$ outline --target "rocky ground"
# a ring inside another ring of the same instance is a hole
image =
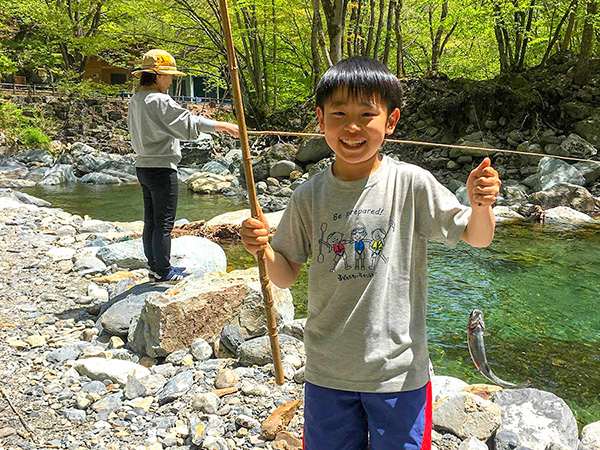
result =
[[[185,236],[174,240],[174,258],[191,257],[187,262],[195,274],[175,287],[158,289],[147,282],[139,241],[128,239],[138,233],[140,225],[94,221],[44,206],[44,201],[5,190],[0,197],[0,449],[115,449],[156,450],[177,449],[244,450],[301,448],[304,350],[302,342],[303,320],[294,320],[289,290],[274,291],[286,383],[275,385],[256,271],[209,272],[224,266],[218,245],[199,237]],[[488,385],[470,385],[453,377],[433,376],[434,419],[433,448],[437,450],[476,449],[591,450],[600,447],[600,421],[589,425],[579,434],[574,415],[563,400],[549,392],[529,388],[508,390]],[[235,225],[240,213],[212,221],[213,226]],[[207,255],[216,265],[201,269],[206,263],[194,260],[196,254]],[[218,302],[218,311],[209,311]]]
[[[186,358],[182,355],[160,363],[151,358],[141,359],[115,339],[104,342],[97,340],[96,315],[109,294],[106,290],[90,291],[90,281],[74,272],[71,248],[55,246],[60,241],[68,243],[50,223],[76,223],[82,219],[57,211],[4,210],[0,216],[0,336],[0,368],[3,396],[0,400],[0,448],[13,449],[61,448],[136,449],[191,448],[196,443],[214,449],[253,448],[297,448],[301,429],[300,414],[296,414],[289,425],[290,435],[280,435],[281,444],[276,447],[262,435],[261,425],[277,407],[301,397],[302,386],[292,381],[280,387],[275,385],[269,367],[242,367],[232,358],[214,359],[211,347],[202,340],[196,342]],[[89,375],[82,375],[72,367],[77,358],[102,359],[102,368],[78,369]],[[127,381],[129,367],[118,364],[128,364],[137,369],[139,381]]]

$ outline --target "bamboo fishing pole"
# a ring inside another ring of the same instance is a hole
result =
[[[219,0],[220,9],[223,22],[223,30],[227,53],[227,57],[233,91],[234,103],[239,130],[239,137],[242,149],[244,171],[252,217],[258,219],[260,215],[260,209],[255,188],[252,166],[252,162],[246,125],[236,57],[227,2],[227,0]],[[280,385],[284,383],[284,379],[278,338],[278,334],[273,302],[272,287],[266,269],[266,259],[263,251],[258,251],[257,259],[267,321],[267,326],[274,366],[276,383]]]

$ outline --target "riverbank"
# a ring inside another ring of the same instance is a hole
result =
[[[302,398],[303,346],[291,340],[293,352],[284,351],[287,380],[281,388],[274,384],[271,365],[263,360],[248,360],[248,353],[233,354],[241,344],[260,340],[260,326],[236,321],[243,335],[216,332],[216,338],[194,339],[180,350],[152,356],[132,351],[128,332],[110,336],[99,329],[99,315],[108,299],[122,298],[144,286],[146,271],[132,263],[127,271],[124,262],[99,266],[91,263],[90,242],[101,239],[110,247],[139,232],[139,225],[85,220],[26,197],[20,199],[41,205],[28,205],[5,193],[0,198],[0,247],[2,270],[0,277],[0,361],[3,387],[15,409],[22,415],[22,422],[3,398],[0,430],[5,448],[175,449],[194,448],[218,449],[299,448],[302,426],[302,407],[292,403]],[[519,430],[531,425],[509,422],[520,415],[509,408],[533,408],[533,434],[520,433],[521,444],[536,450],[546,448],[553,441],[556,448],[576,448],[578,433],[573,414],[562,400],[550,393],[533,389],[510,391],[491,402],[493,387],[468,388],[481,396],[455,392],[466,387],[466,383],[447,377],[434,377],[434,395],[440,399],[450,394],[449,400],[436,406],[434,444],[439,449],[448,449],[490,441],[514,438],[507,428]],[[290,422],[279,426],[289,434],[265,435],[263,424],[276,408],[284,405],[289,409]],[[293,321],[293,313],[282,311],[282,333],[301,338],[302,321]],[[487,413],[485,418],[445,412],[458,406],[476,405]],[[158,298],[179,298],[189,291],[198,299],[193,283],[187,283]],[[592,426],[585,433],[586,442],[600,442]],[[476,430],[469,435],[460,430],[464,423],[477,423]],[[231,282],[245,284],[253,277],[240,274]],[[100,370],[92,364],[98,358],[101,362]],[[548,410],[547,400],[555,406]],[[546,429],[540,422],[549,423]]]

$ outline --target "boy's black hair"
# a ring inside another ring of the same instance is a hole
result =
[[[346,90],[349,95],[355,98],[380,99],[387,107],[389,113],[396,108],[401,108],[403,91],[400,81],[385,65],[378,61],[367,57],[352,57],[340,61],[327,70],[317,85],[316,94],[316,105],[323,110],[325,102],[331,98],[334,92],[340,88]]]
[[[157,83],[157,73],[142,72],[140,78],[140,85],[145,86],[150,86]]]

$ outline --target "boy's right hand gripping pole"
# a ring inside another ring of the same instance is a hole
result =
[[[227,52],[227,56],[234,98],[234,103],[239,129],[239,137],[242,149],[244,171],[252,217],[259,219],[260,210],[256,194],[252,167],[251,154],[249,145],[239,78],[230,20],[227,4],[227,0],[219,0],[220,9],[223,23],[223,31]],[[259,251],[257,255],[257,259],[266,315],[268,331],[274,366],[276,383],[280,385],[284,383],[284,379],[278,338],[278,334],[273,302],[272,287],[267,274],[264,251]]]

